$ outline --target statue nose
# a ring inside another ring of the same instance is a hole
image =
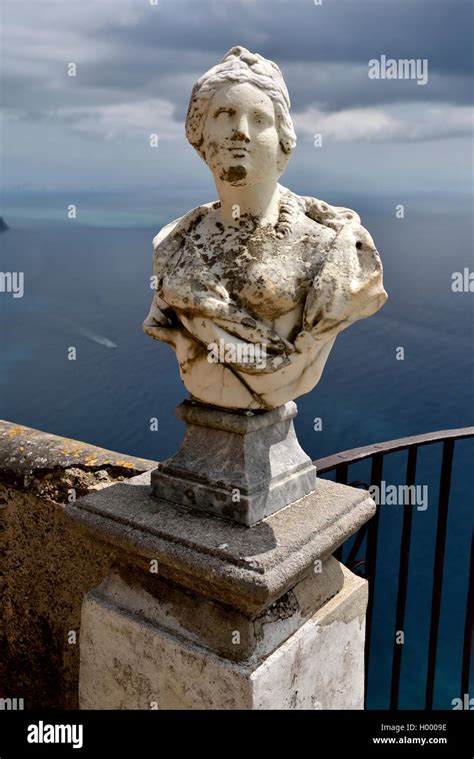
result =
[[[234,136],[233,134],[234,139],[245,142],[249,142],[250,140],[247,117],[242,117],[237,125],[235,129]]]

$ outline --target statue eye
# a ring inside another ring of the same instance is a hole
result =
[[[225,114],[227,118],[233,115],[236,112],[231,109],[225,108],[219,108],[214,114],[214,118],[217,119],[223,114]]]
[[[274,122],[269,115],[258,111],[254,113],[253,117],[253,121],[257,126],[266,127],[270,126]]]

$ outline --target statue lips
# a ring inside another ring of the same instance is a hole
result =
[[[231,146],[226,148],[227,151],[234,153],[234,152],[238,152],[244,155],[245,153],[249,154],[250,152],[248,148],[244,147],[241,145],[237,145],[235,146]]]
[[[241,159],[250,156],[250,151],[246,148],[241,145],[235,145],[237,146],[232,146],[225,148],[225,151],[231,154],[232,158],[237,159]]]
[[[246,178],[247,174],[247,170],[245,166],[241,164],[235,166],[231,166],[222,170],[221,175],[221,179],[232,184],[240,182]],[[231,153],[231,158],[235,160],[240,160],[245,158],[250,155],[250,151],[241,145],[238,146],[225,148],[225,150]]]

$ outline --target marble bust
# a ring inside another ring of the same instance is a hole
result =
[[[296,143],[287,88],[278,65],[237,45],[197,81],[193,89],[186,118],[186,137],[212,171],[219,200],[198,206],[164,227],[154,239],[154,298],[143,328],[150,337],[169,343],[175,350],[183,383],[195,401],[230,409],[274,409],[308,392],[318,383],[337,334],[354,322],[374,314],[387,299],[382,280],[382,263],[371,237],[354,211],[330,205],[313,197],[300,196],[278,183]]]

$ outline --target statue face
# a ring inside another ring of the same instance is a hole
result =
[[[206,161],[215,177],[236,186],[248,186],[256,184],[274,174],[275,182],[281,174],[278,164],[282,156],[272,100],[263,92],[250,83],[228,83],[221,86],[212,99],[207,115],[203,131],[203,147]]]

